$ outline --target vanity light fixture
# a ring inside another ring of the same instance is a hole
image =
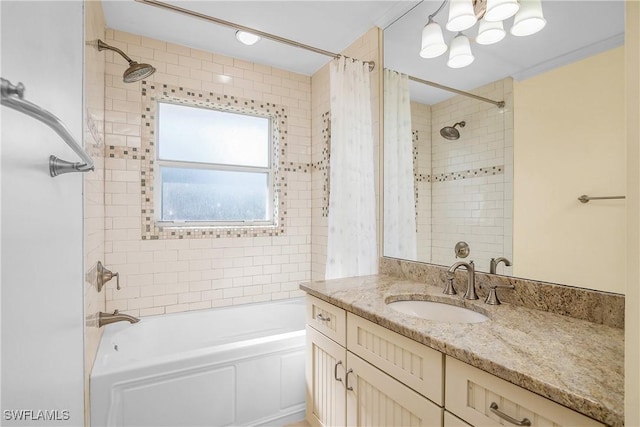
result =
[[[506,35],[503,21],[515,15],[514,23],[510,30],[511,34],[515,36],[525,36],[535,34],[547,24],[543,16],[541,0],[444,0],[440,7],[428,17],[428,21],[423,29],[420,56],[424,58],[435,58],[446,52],[447,48],[441,27],[434,19],[449,2],[449,18],[445,27],[448,31],[457,32],[449,48],[450,53],[447,65],[452,68],[462,68],[472,63],[474,59],[470,46],[469,39],[461,32],[469,29],[479,22],[477,35],[475,40],[478,44],[489,45],[501,41]]]
[[[235,34],[237,40],[244,44],[249,46],[253,45],[258,42],[261,38],[260,36],[253,34],[252,33],[240,30],[237,30]]]

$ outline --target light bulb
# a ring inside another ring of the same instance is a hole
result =
[[[477,18],[474,11],[472,0],[450,0],[449,15],[448,21],[445,27],[447,30],[455,32],[462,31],[472,27],[477,22]]]
[[[484,20],[491,22],[502,21],[511,17],[517,13],[520,7],[520,6],[517,0],[487,0],[487,5],[486,12],[484,16]]]
[[[546,21],[543,16],[541,1],[539,0],[521,0],[521,7],[514,19],[514,23],[510,30],[510,33],[515,36],[526,36],[534,34],[541,30],[546,25]]]
[[[447,46],[444,41],[442,31],[440,25],[433,20],[430,16],[429,21],[422,30],[422,40],[420,56],[424,58],[434,58],[440,56],[447,50]]]
[[[478,34],[475,40],[478,44],[487,45],[493,44],[499,42],[505,37],[506,33],[503,27],[502,21],[494,22],[490,22],[483,19],[479,22]]]
[[[452,68],[461,68],[470,65],[475,59],[471,51],[469,40],[466,36],[459,32],[458,35],[452,40],[450,48],[449,59],[446,65]]]
[[[246,45],[252,45],[258,42],[261,38],[260,36],[247,32],[239,30],[235,33],[237,40]]]

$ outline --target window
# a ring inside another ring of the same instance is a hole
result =
[[[155,188],[156,221],[203,225],[269,225],[274,223],[273,190],[274,172],[272,157],[272,125],[270,117],[237,113],[181,104],[157,102],[157,132]]]

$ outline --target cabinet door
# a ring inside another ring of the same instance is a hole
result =
[[[348,351],[347,358],[348,373],[345,378],[345,385],[347,389],[347,425],[352,426],[369,426],[373,427],[386,426],[442,426],[443,409],[439,407],[427,399]]]
[[[346,400],[344,383],[346,360],[346,349],[311,327],[307,325],[306,391],[307,421],[313,426],[345,426],[346,417]]]
[[[467,423],[445,410],[444,413],[444,427],[470,427],[470,424]]]

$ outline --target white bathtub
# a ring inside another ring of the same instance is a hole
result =
[[[120,322],[106,326],[90,378],[91,426],[207,426],[282,425],[303,419],[305,407],[304,373],[305,355],[305,307],[303,298],[143,318],[138,324]]]

